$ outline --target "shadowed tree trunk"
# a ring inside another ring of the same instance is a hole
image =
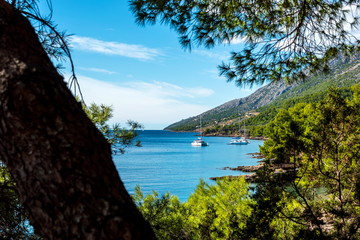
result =
[[[81,107],[76,101],[44,51],[33,29],[27,19],[5,2],[0,0],[0,157],[7,165],[17,185],[21,200],[29,212],[31,222],[37,233],[47,239],[154,239],[153,234],[149,224],[145,221],[136,208],[119,177],[112,160],[109,144],[86,116]]]

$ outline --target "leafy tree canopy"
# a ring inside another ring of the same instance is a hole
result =
[[[24,207],[20,203],[15,187],[15,184],[8,171],[5,165],[0,162],[0,239],[39,239],[33,232],[32,228],[29,223]]]
[[[292,170],[288,170],[284,177],[288,177],[286,181],[279,181],[279,173],[268,178],[278,187],[282,187],[283,191],[282,198],[278,204],[284,206],[280,213],[287,218],[285,225],[276,223],[277,231],[282,232],[287,229],[289,235],[316,234],[311,236],[307,235],[306,239],[324,239],[324,235],[329,239],[358,239],[360,235],[359,228],[359,163],[360,155],[359,148],[360,144],[359,133],[359,99],[360,89],[359,84],[352,87],[353,97],[349,99],[344,98],[338,89],[331,89],[323,101],[313,104],[306,104],[300,103],[289,109],[281,111],[273,121],[267,125],[268,134],[271,139],[265,142],[260,151],[272,159],[270,163],[278,162],[292,164]],[[303,229],[291,229],[291,222],[296,223],[298,227],[302,225]]]
[[[144,128],[142,125],[134,121],[128,120],[127,124],[129,128],[121,127],[119,123],[114,124],[110,127],[109,121],[112,117],[113,107],[102,104],[98,105],[94,103],[90,104],[92,105],[87,106],[83,105],[83,108],[89,118],[101,132],[112,146],[113,151],[116,155],[117,152],[124,153],[126,148],[132,144],[137,135],[136,129],[137,130]],[[141,147],[140,141],[136,141],[133,145]]]
[[[130,0],[130,7],[140,25],[160,23],[168,25],[178,33],[181,45],[186,49],[190,49],[195,45],[203,45],[207,47],[212,47],[217,44],[224,44],[240,39],[245,43],[245,48],[239,52],[231,52],[230,63],[223,63],[219,66],[220,74],[226,77],[230,81],[235,81],[238,86],[261,84],[267,81],[273,81],[284,79],[288,82],[304,79],[308,71],[329,70],[328,62],[341,51],[343,55],[355,50],[359,42],[350,32],[358,26],[359,20],[357,14],[358,2],[354,0],[341,0],[337,1],[289,0],[274,1],[268,0],[257,1],[237,0]]]
[[[185,203],[181,203],[176,196],[171,195],[167,193],[161,196],[155,191],[151,194],[144,196],[139,186],[135,190],[134,201],[144,216],[151,224],[158,239],[202,239],[248,239],[247,237],[241,238],[241,235],[246,223],[252,212],[251,206],[254,202],[249,191],[249,186],[245,181],[243,177],[238,179],[225,179],[217,181],[213,186],[201,180],[194,192]]]

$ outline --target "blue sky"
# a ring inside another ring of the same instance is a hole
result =
[[[241,89],[219,77],[217,67],[222,61],[227,61],[231,51],[238,51],[243,47],[241,43],[221,46],[212,49],[194,48],[191,52],[183,50],[179,44],[177,34],[167,26],[158,25],[142,27],[137,25],[126,0],[88,1],[52,0],[53,10],[53,19],[59,29],[64,30],[69,34],[73,34],[71,41],[73,59],[84,98],[87,104],[93,103],[111,105],[114,109],[114,116],[111,121],[123,124],[130,119],[142,123],[146,129],[161,129],[172,123],[201,113],[233,99],[246,96],[255,91],[257,87]],[[68,76],[68,65],[64,62],[66,69],[62,72]],[[40,7],[45,10],[45,4]]]

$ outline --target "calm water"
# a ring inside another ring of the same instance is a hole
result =
[[[234,167],[242,165],[257,165],[258,159],[251,158],[247,153],[259,152],[259,145],[262,145],[263,141],[255,140],[251,140],[249,145],[227,145],[230,139],[227,137],[204,137],[202,138],[210,144],[206,147],[192,147],[191,142],[197,138],[194,133],[185,133],[171,132],[159,130],[146,130],[140,132],[139,137],[143,147],[130,147],[124,155],[113,155],[114,161],[127,190],[132,194],[136,185],[140,185],[145,194],[150,193],[154,190],[162,194],[168,192],[179,197],[180,201],[185,201],[195,189],[201,178],[210,183],[214,181],[208,179],[212,177],[230,175],[238,175],[245,174],[238,171],[222,170],[223,167]]]

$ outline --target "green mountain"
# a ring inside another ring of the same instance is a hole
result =
[[[229,128],[220,134],[230,134],[238,128],[232,125],[242,119],[246,118],[246,125],[262,125],[266,123],[276,115],[277,109],[282,108],[287,108],[292,106],[298,102],[309,102],[318,101],[322,99],[327,89],[331,87],[338,87],[343,88],[345,94],[349,87],[360,82],[360,54],[349,57],[345,57],[341,56],[333,60],[331,64],[331,71],[328,73],[321,73],[309,76],[306,81],[289,85],[285,84],[283,81],[273,82],[259,89],[252,94],[246,97],[232,100],[210,110],[200,114],[180,121],[172,124],[165,128],[165,130],[176,131],[193,131],[198,128],[200,115],[201,115],[203,128],[209,128],[208,133],[212,133],[211,129]]]

